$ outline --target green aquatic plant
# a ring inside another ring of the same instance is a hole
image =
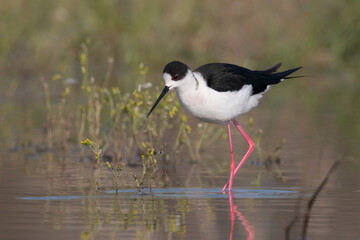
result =
[[[120,163],[117,168],[114,168],[107,160],[106,165],[111,172],[113,177],[113,181],[115,186],[116,194],[118,193],[119,187],[119,179],[122,174],[122,172],[124,168],[125,164],[124,163]]]
[[[46,119],[45,123],[47,147],[51,149],[55,146],[60,146],[64,149],[66,148],[65,144],[71,137],[72,131],[71,120],[72,116],[67,114],[68,113],[66,109],[68,99],[71,95],[71,89],[69,84],[65,82],[59,85],[58,80],[62,80],[62,76],[59,74],[54,74],[50,81],[43,78],[40,79],[40,81],[44,91],[45,102],[46,108]],[[57,103],[56,107],[53,107],[51,99],[51,95],[50,88],[53,83],[55,85],[62,90]]]
[[[147,181],[150,192],[152,192],[153,183],[154,183],[156,176],[155,174],[158,169],[157,167],[158,159],[157,159],[160,154],[162,153],[158,153],[155,149],[148,148],[146,154],[145,154],[141,156],[142,162],[142,170],[140,178],[139,178],[135,175],[133,176],[136,184],[137,189],[140,194],[141,190],[144,186],[145,181]]]
[[[49,84],[45,79],[41,78],[40,81],[42,86],[44,90],[45,100],[47,113],[46,114],[46,124],[47,138],[47,142],[48,146],[50,149],[53,148],[53,141],[52,137],[53,133],[52,124],[52,106],[51,101],[49,88]]]
[[[286,142],[286,139],[282,139],[278,146],[277,146],[264,157],[263,150],[261,146],[261,140],[263,132],[263,130],[261,129],[256,129],[255,131],[253,124],[254,120],[251,116],[248,121],[248,124],[250,128],[250,132],[253,136],[253,140],[255,145],[255,148],[258,154],[261,163],[261,167],[258,173],[256,179],[252,183],[256,186],[260,186],[262,175],[265,170],[267,170],[267,172],[271,173],[274,178],[283,182],[285,181],[285,180],[279,167],[280,163],[280,159],[279,154],[281,150]]]
[[[102,163],[100,157],[102,150],[99,145],[95,142],[88,139],[83,140],[85,141],[81,141],[81,145],[82,144],[88,147],[89,147],[90,150],[94,155],[96,159],[97,163],[97,169],[96,173],[97,177],[96,184],[96,189],[99,190],[100,188],[101,171]]]

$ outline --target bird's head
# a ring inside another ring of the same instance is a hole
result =
[[[166,65],[163,71],[163,78],[165,83],[165,87],[149,112],[147,116],[148,117],[160,101],[165,95],[169,90],[176,88],[182,84],[184,82],[189,70],[190,70],[188,66],[185,64],[181,62],[177,61],[172,61]]]
[[[177,87],[182,84],[182,83],[188,72],[189,68],[187,65],[181,62],[177,61],[172,61],[165,66],[163,72],[163,78],[165,82],[165,86],[169,88],[169,90]]]

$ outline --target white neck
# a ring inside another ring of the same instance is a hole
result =
[[[195,76],[193,72],[189,69],[186,75],[183,79],[179,81],[179,84],[175,84],[178,86],[174,86],[175,89],[178,94],[183,92],[187,92],[189,91],[194,92],[192,91],[197,91],[199,87],[199,81]]]

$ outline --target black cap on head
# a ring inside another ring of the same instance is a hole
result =
[[[177,61],[172,61],[166,65],[163,71],[163,73],[167,73],[171,75],[173,81],[177,81],[180,80],[185,77],[186,74],[188,70],[189,69],[187,65],[181,62]]]
[[[166,65],[163,71],[163,73],[169,73],[173,81],[177,81],[183,79],[186,75],[187,72],[189,68],[184,63],[177,61],[172,61]],[[166,94],[170,89],[170,87],[166,85],[158,98],[152,107],[147,116],[148,117],[155,108],[160,101]]]

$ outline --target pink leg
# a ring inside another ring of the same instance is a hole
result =
[[[230,149],[231,156],[230,173],[230,177],[228,183],[222,190],[223,191],[225,191],[228,184],[229,186],[229,192],[231,192],[233,180],[235,173],[235,161],[233,151],[232,141],[231,136],[231,128],[230,121],[228,121],[227,125],[228,129],[228,133]]]
[[[246,141],[248,142],[249,146],[247,153],[245,155],[238,165],[235,170],[234,175],[238,172],[241,167],[252,152],[255,146],[253,142],[250,138],[241,127],[237,121],[236,120],[232,120],[234,124],[237,128],[242,134]],[[232,183],[233,179],[229,179],[229,180],[225,185],[222,190],[223,190],[224,192],[228,185],[229,187],[229,192],[231,188],[230,186],[230,182],[231,180],[231,185],[232,187]],[[228,124],[229,125],[229,121]],[[229,128],[229,126],[227,127]]]

